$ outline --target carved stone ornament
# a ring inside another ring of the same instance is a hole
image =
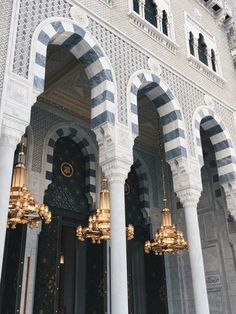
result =
[[[149,68],[159,76],[162,72],[162,71],[159,61],[151,57],[148,60],[148,64]]]
[[[234,217],[234,222],[236,219],[236,182],[232,182],[230,183],[226,183],[222,185],[224,189],[226,199],[227,207],[228,210],[230,214]]]
[[[204,101],[207,106],[213,110],[214,110],[215,106],[215,103],[213,97],[207,94],[205,94],[204,97]]]
[[[72,6],[70,10],[70,14],[73,20],[75,20],[81,27],[85,28],[89,25],[89,21],[86,12],[81,8],[76,6]]]
[[[202,15],[199,9],[195,8],[194,11],[194,13],[198,20],[202,20]]]
[[[187,207],[196,208],[201,194],[202,189],[202,185],[200,167],[198,161],[192,158],[180,158],[180,159],[169,162],[172,171],[174,187],[174,190],[184,207],[185,208]]]

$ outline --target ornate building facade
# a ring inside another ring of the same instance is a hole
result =
[[[236,128],[235,124],[236,94],[236,49],[235,6],[233,1],[212,0],[53,0],[2,0],[0,4],[0,94],[1,98],[0,111],[0,266],[1,270],[0,313],[45,314],[59,313],[68,314],[154,314],[159,313],[182,314],[236,314]],[[12,173],[17,147],[23,137],[27,148],[25,161],[28,171],[28,186],[38,202],[47,204],[52,212],[52,223],[33,229],[20,225],[14,230],[6,229]],[[173,219],[188,240],[188,250],[176,255],[166,253],[162,256],[144,254],[144,242],[153,237],[161,222],[163,185],[159,146],[163,140],[165,151],[165,166],[168,206],[172,208]],[[89,214],[98,207],[101,179],[108,177],[111,208],[111,239],[99,245],[87,240],[83,242],[77,240],[75,230],[79,224],[86,226]],[[134,240],[126,241],[126,224],[134,224],[135,234]]]

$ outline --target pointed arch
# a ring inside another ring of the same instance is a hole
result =
[[[51,18],[44,21],[39,25],[34,34],[32,39],[29,77],[35,94],[43,93],[45,80],[46,57],[48,44],[53,44],[65,47],[80,61],[84,68],[86,74],[88,78],[91,89],[91,122],[92,130],[107,122],[113,125],[115,122],[116,115],[115,100],[115,87],[113,71],[107,56],[97,42],[88,31],[79,26],[76,22],[63,18]]]
[[[229,134],[224,124],[220,118],[216,114],[213,110],[207,107],[203,106],[196,110],[193,121],[193,130],[195,146],[196,155],[198,156],[200,165],[203,166],[204,163],[200,132],[200,126],[206,132],[209,137],[214,149],[216,162],[220,184],[222,185],[226,183],[236,181],[236,159],[234,146]]]
[[[187,144],[185,123],[183,117],[182,111],[176,98],[165,82],[157,75],[151,71],[147,70],[140,70],[132,75],[129,81],[127,93],[128,93],[129,115],[130,126],[134,138],[138,135],[139,131],[138,120],[138,115],[137,96],[139,91],[143,92],[151,101],[155,107],[160,117],[160,121],[163,127],[163,131],[165,147],[166,162],[179,157],[187,157]]]
[[[45,166],[45,190],[52,181],[53,161],[54,147],[58,139],[64,137],[68,137],[72,140],[79,146],[82,153],[84,157],[86,169],[85,183],[86,187],[86,195],[90,204],[92,209],[96,201],[96,158],[95,154],[94,145],[92,145],[91,140],[81,129],[72,125],[62,125],[58,125],[51,130],[48,135],[45,139],[44,148],[45,154],[43,163]]]

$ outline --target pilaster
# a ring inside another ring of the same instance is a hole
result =
[[[236,182],[230,182],[232,183],[227,183],[222,185],[224,189],[225,193],[226,200],[227,206],[227,208],[230,214],[236,219]]]

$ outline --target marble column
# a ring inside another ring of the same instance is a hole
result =
[[[12,176],[14,155],[16,146],[20,141],[23,133],[13,128],[7,127],[3,127],[0,139],[0,276],[2,272],[2,265],[3,261],[5,240],[7,221],[8,212],[9,196],[10,189]]]
[[[191,270],[193,288],[194,298],[195,304],[196,314],[210,314],[209,308],[207,290],[204,267],[199,226],[197,210],[197,205],[200,197],[201,191],[190,188],[177,193],[180,200],[183,205],[185,213],[186,226],[187,232],[187,238],[189,249],[190,264]]]
[[[111,219],[111,287],[111,314],[128,314],[128,298],[127,275],[127,263],[126,240],[126,233],[125,210],[125,203],[124,188],[125,180],[128,175],[118,174],[112,174],[108,176],[109,181],[110,193]]]

